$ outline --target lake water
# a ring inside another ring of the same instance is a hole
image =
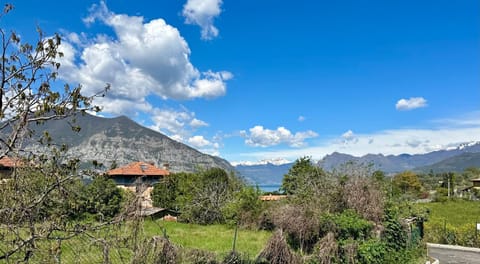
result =
[[[270,192],[279,191],[279,190],[281,186],[282,185],[258,185],[259,188],[264,192]]]

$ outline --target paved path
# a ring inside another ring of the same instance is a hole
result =
[[[451,246],[446,246],[428,245],[428,255],[439,260],[441,264],[480,264],[480,250],[474,250],[476,249],[469,250],[466,248]]]

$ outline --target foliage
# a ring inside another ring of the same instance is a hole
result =
[[[265,203],[258,198],[262,195],[261,191],[258,187],[248,186],[243,186],[240,191],[236,192],[235,196],[232,202],[227,205],[224,211],[226,218],[237,223],[239,225],[243,227],[248,227],[255,228],[258,224],[259,219],[261,215],[265,208]]]
[[[385,245],[380,241],[372,239],[364,242],[359,245],[358,250],[359,261],[360,263],[369,264],[379,264],[384,263],[385,256],[387,253]]]
[[[382,241],[386,244],[388,248],[394,251],[397,251],[405,248],[407,244],[407,233],[402,225],[399,220],[399,214],[398,209],[391,204],[386,210],[384,224],[385,229],[382,234]]]
[[[321,222],[321,226],[328,228],[322,232],[326,233],[333,230],[336,234],[336,237],[340,240],[346,240],[350,238],[357,240],[363,240],[368,238],[373,227],[373,223],[365,219],[361,218],[358,214],[351,210],[347,210],[339,214],[329,215],[328,214],[323,216]]]
[[[297,195],[300,199],[311,196],[317,194],[319,190],[323,190],[323,188],[328,182],[326,179],[326,173],[322,169],[318,167],[313,165],[309,157],[302,157],[295,162],[286,175],[285,174],[282,183],[281,190],[290,195]]]
[[[79,179],[78,160],[65,158],[64,154],[69,147],[65,145],[56,145],[48,131],[41,131],[39,124],[57,119],[68,119],[72,130],[77,132],[81,129],[75,125],[75,115],[91,111],[98,111],[99,107],[92,104],[94,97],[82,95],[81,86],[71,87],[67,84],[57,82],[58,70],[60,66],[59,59],[64,55],[59,50],[61,43],[61,37],[55,33],[52,37],[46,37],[37,27],[38,39],[34,45],[21,41],[21,34],[1,28],[0,32],[2,60],[0,67],[0,157],[9,156],[17,163],[6,183],[1,185],[0,221],[2,225],[0,231],[1,243],[0,260],[15,256],[27,262],[36,255],[48,255],[46,250],[36,247],[37,241],[54,239],[55,233],[68,230],[72,232],[61,238],[65,240],[94,228],[92,225],[80,224],[73,228],[68,221],[82,209],[79,201],[81,186]],[[4,19],[6,14],[13,9],[12,5],[6,4],[0,18]],[[40,145],[36,151],[28,148],[34,141]]]
[[[454,244],[472,247],[480,247],[480,238],[475,238],[476,232],[476,223],[480,220],[476,217],[480,214],[480,207],[478,201],[451,200],[447,202],[422,204],[415,205],[418,208],[424,210],[428,210],[429,214],[428,221],[425,222],[425,241],[432,243],[441,243]]]
[[[178,207],[177,198],[179,190],[178,183],[178,178],[176,174],[172,174],[166,177],[165,177],[159,182],[154,185],[151,195],[153,201],[153,205],[157,207],[171,209],[175,210]]]
[[[234,193],[240,188],[240,182],[234,175],[230,175],[222,169],[218,168],[213,168],[197,174],[195,184],[190,191],[192,195],[191,200],[184,204],[182,214],[182,218],[189,222],[204,224],[223,223],[227,220],[224,213],[227,208],[227,205],[235,198]]]
[[[123,193],[121,189],[117,187],[114,181],[102,175],[98,175],[94,177],[92,182],[87,185],[83,186],[82,198],[83,206],[85,206],[85,211],[90,214],[96,215],[98,220],[109,219],[117,215],[121,211],[122,203],[124,200]]]
[[[418,195],[422,187],[422,185],[418,177],[414,172],[410,171],[405,171],[403,172],[398,174],[394,176],[393,181],[394,187],[396,187],[399,192],[403,194],[409,194]]]

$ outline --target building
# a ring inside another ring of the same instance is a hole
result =
[[[167,168],[161,169],[156,167],[153,163],[143,162],[135,162],[122,167],[121,167],[107,171],[106,175],[110,178],[114,180],[118,187],[132,191],[136,193],[139,192],[143,200],[142,203],[142,207],[147,208],[152,208],[151,192],[155,183],[159,182],[162,178],[171,175]],[[136,189],[140,186],[143,189]]]
[[[0,158],[0,180],[4,180],[10,178],[11,175],[15,167],[17,167],[19,162],[14,159],[7,156],[4,156]]]
[[[151,186],[170,174],[167,169],[161,169],[156,167],[153,163],[141,162],[135,162],[122,167],[110,170],[106,174],[115,181],[117,185],[130,186],[134,186],[139,183]]]

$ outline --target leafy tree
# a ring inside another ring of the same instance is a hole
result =
[[[123,200],[123,194],[121,189],[117,187],[114,181],[102,175],[97,175],[90,184],[84,186],[82,195],[85,208],[86,212],[94,215],[101,219],[109,219],[120,213]]]
[[[233,175],[229,175],[225,170],[218,168],[213,168],[199,173],[190,181],[191,187],[189,191],[191,195],[187,196],[189,199],[182,202],[184,206],[182,212],[182,216],[185,220],[202,224],[223,223],[226,221],[225,211],[227,207],[235,198],[235,192],[239,191],[242,185],[238,178]]]
[[[410,171],[405,171],[403,172],[398,174],[394,176],[393,181],[394,186],[402,193],[405,194],[413,194],[415,195],[419,193],[422,187],[422,185],[418,177],[414,172]]]
[[[52,232],[59,232],[56,239],[67,239],[72,236],[60,237],[61,231],[70,231],[68,222],[71,216],[71,208],[79,209],[78,202],[79,193],[78,160],[67,160],[63,155],[68,148],[64,145],[55,145],[47,130],[41,135],[35,134],[33,128],[37,125],[51,120],[69,118],[73,131],[80,131],[74,123],[74,116],[89,111],[99,111],[98,107],[92,104],[94,96],[84,96],[81,91],[81,86],[71,87],[67,84],[63,85],[57,81],[59,65],[58,59],[64,55],[59,50],[61,43],[61,37],[55,33],[52,37],[46,37],[41,30],[37,28],[38,40],[34,45],[21,41],[21,34],[1,28],[0,35],[2,60],[0,64],[0,157],[8,155],[16,161],[17,166],[7,182],[1,186],[0,221],[2,227],[0,231],[0,261],[7,259],[27,262],[42,249],[37,246],[37,241],[53,239]],[[29,151],[26,146],[35,140],[41,145],[41,153]],[[12,5],[6,4],[0,19],[4,19],[6,14],[13,9]],[[89,230],[88,226],[78,225],[75,234]]]
[[[177,202],[177,198],[179,191],[178,182],[177,178],[175,174],[172,174],[166,177],[165,177],[159,182],[154,185],[151,195],[153,201],[153,205],[157,207],[172,209],[177,209],[178,205]]]

